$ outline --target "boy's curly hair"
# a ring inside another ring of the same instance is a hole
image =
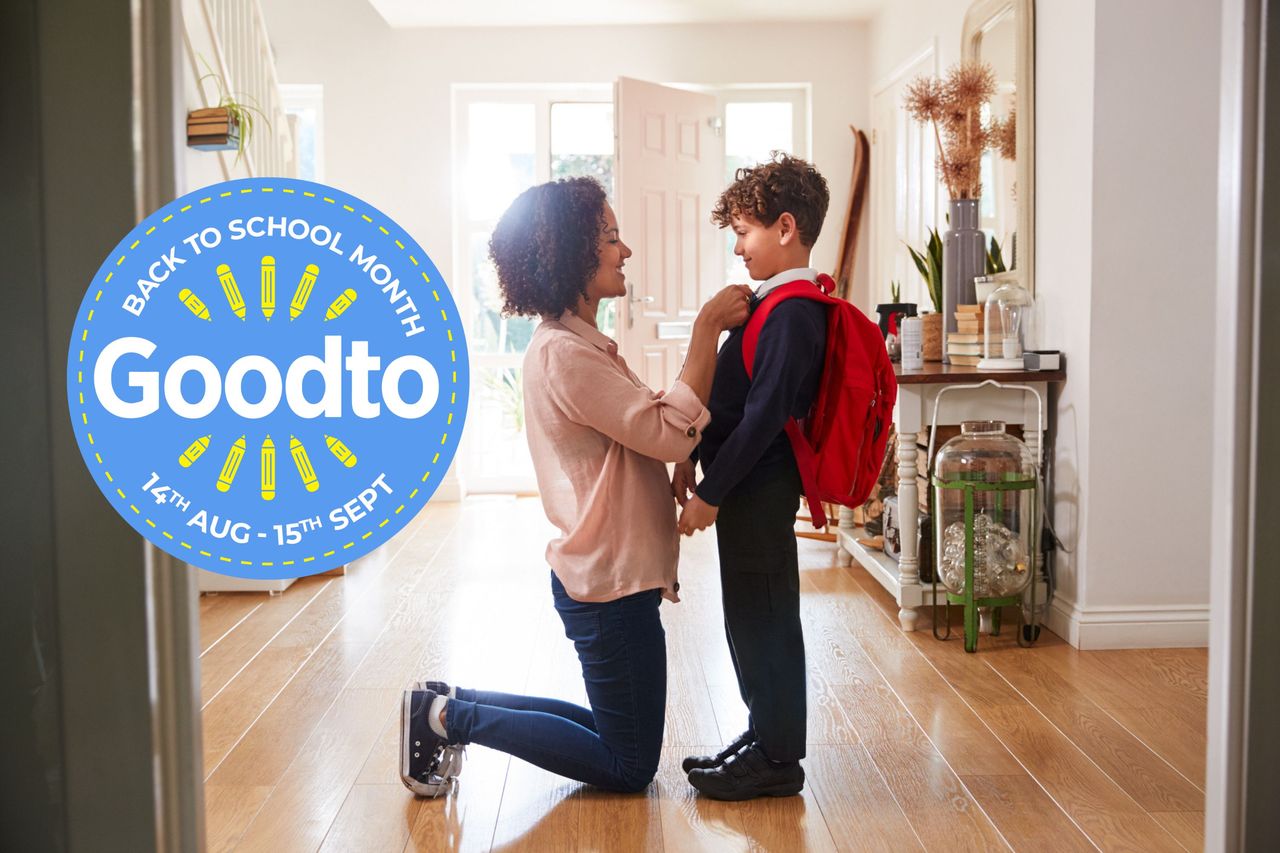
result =
[[[576,306],[599,267],[598,241],[605,222],[606,192],[595,178],[575,177],[546,183],[532,187],[518,196],[497,223],[489,243],[489,256],[495,265],[504,302],[503,314],[557,317]]]
[[[770,160],[753,167],[739,168],[735,174],[735,180],[720,196],[712,212],[711,220],[721,228],[731,226],[733,215],[750,216],[770,228],[784,212],[790,212],[795,219],[801,243],[811,247],[819,236],[829,204],[830,196],[826,181],[813,165],[806,161],[775,150]]]

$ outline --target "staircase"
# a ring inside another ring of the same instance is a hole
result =
[[[254,132],[240,157],[236,152],[217,152],[217,170],[210,169],[210,152],[188,152],[188,189],[236,177],[293,177],[296,173],[295,140],[290,118],[285,112],[270,43],[259,0],[182,0],[187,109],[218,105],[220,91],[217,82],[206,75],[214,74],[220,77],[226,90],[238,101],[256,108]]]

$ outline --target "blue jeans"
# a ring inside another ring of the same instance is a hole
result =
[[[566,636],[574,642],[581,663],[590,709],[559,700],[458,688],[446,711],[446,726],[450,743],[475,743],[505,752],[565,777],[614,791],[641,792],[657,772],[665,720],[666,678],[665,633],[659,616],[660,590],[650,590],[608,602],[586,603],[572,599],[552,572],[552,589],[556,608],[564,624]]]

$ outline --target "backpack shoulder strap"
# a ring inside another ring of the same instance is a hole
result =
[[[820,273],[816,288],[813,282],[802,279],[779,286],[765,297],[749,318],[744,333],[742,349],[745,368],[748,378],[752,378],[755,353],[759,336],[769,315],[778,304],[790,298],[803,298],[827,304],[833,304],[839,301],[829,295],[834,288],[834,281],[827,275]],[[812,523],[816,530],[827,526],[827,519],[820,500],[817,485],[817,464],[814,452],[796,419],[790,418],[784,428],[793,449],[802,481],[802,486],[809,502]]]
[[[819,274],[816,288],[808,279],[797,280],[777,287],[766,296],[751,314],[744,330],[742,349],[744,364],[748,378],[752,379],[755,352],[757,347],[759,336],[769,315],[778,304],[790,298],[803,298],[828,304],[838,301],[829,295],[834,287],[834,281],[825,274]]]

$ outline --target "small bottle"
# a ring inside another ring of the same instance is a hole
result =
[[[901,362],[903,369],[923,369],[922,340],[922,320],[917,316],[908,316],[903,319],[901,325]]]

